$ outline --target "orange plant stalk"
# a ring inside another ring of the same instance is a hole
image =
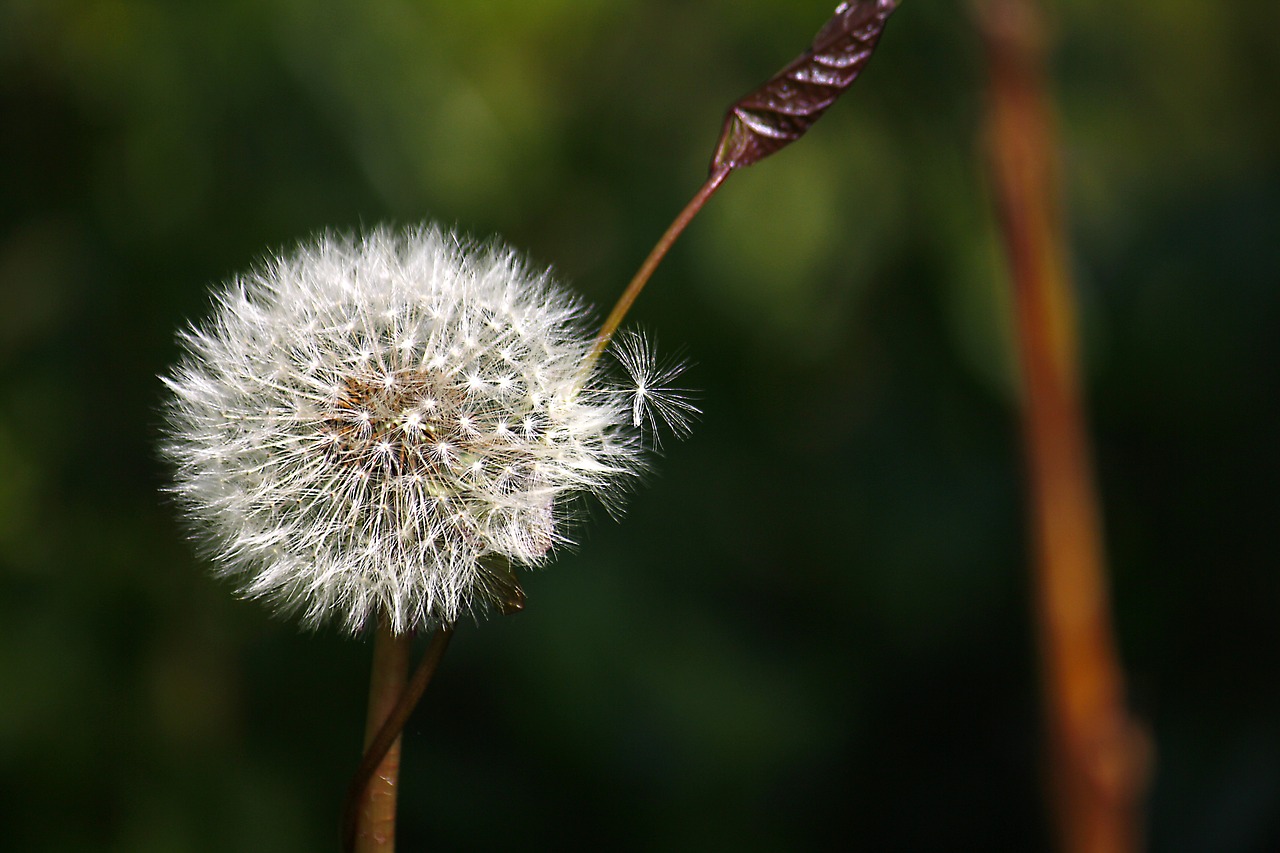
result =
[[[1067,267],[1057,185],[1056,138],[1052,111],[1044,86],[1042,31],[1033,0],[979,0],[977,19],[984,39],[989,72],[989,111],[986,128],[994,191],[1010,269],[1022,387],[1023,427],[1033,532],[1033,590],[1047,723],[1050,798],[1061,849],[1070,853],[1125,853],[1142,847],[1142,805],[1149,754],[1148,740],[1126,711],[1123,676],[1113,636],[1096,495],[1082,413],[1075,311]]]

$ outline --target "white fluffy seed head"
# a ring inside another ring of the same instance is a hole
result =
[[[357,239],[327,236],[234,281],[219,294],[211,319],[181,334],[186,357],[163,379],[171,391],[163,453],[176,468],[174,490],[222,574],[235,578],[247,596],[264,598],[310,625],[333,621],[356,633],[369,621],[384,618],[397,633],[500,606],[510,593],[509,566],[543,564],[555,545],[568,542],[569,498],[591,493],[611,505],[643,467],[645,438],[656,419],[683,430],[693,407],[666,387],[672,369],[656,367],[646,342],[634,334],[614,346],[629,381],[613,381],[586,359],[592,343],[581,304],[501,245],[478,246],[432,226],[401,232],[381,228]]]

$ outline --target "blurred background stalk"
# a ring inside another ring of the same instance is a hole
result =
[[[1061,849],[1068,851],[1132,851],[1142,847],[1142,805],[1148,759],[1145,737],[1126,710],[1124,680],[1113,633],[1098,504],[1081,401],[1077,323],[1060,210],[1055,122],[1044,74],[1045,36],[1039,12],[1033,0],[983,0],[976,7],[989,69],[989,102],[986,128],[993,187],[1012,284],[1016,343],[1021,373],[1022,419],[1034,544],[1033,595],[1041,662],[1048,742],[1049,790]]]

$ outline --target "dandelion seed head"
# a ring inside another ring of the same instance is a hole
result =
[[[164,380],[170,390],[163,454],[174,464],[174,491],[221,574],[233,578],[247,596],[263,598],[309,625],[336,622],[352,632],[381,617],[398,633],[482,613],[509,594],[508,567],[546,563],[555,546],[570,543],[570,499],[592,494],[611,506],[645,465],[646,433],[661,421],[683,431],[693,408],[667,387],[677,371],[658,367],[642,337],[626,335],[616,353],[629,379],[610,379],[602,363],[587,363],[591,344],[583,305],[502,245],[478,246],[438,228],[379,229],[357,238],[325,236],[230,283],[218,294],[211,318],[181,334],[185,355]]]

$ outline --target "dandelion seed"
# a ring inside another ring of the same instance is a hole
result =
[[[661,361],[656,358],[648,338],[636,332],[625,331],[614,337],[613,344],[616,357],[630,377],[631,385],[623,391],[631,399],[632,426],[645,429],[656,441],[662,427],[670,427],[678,435],[686,434],[692,419],[699,411],[686,392],[672,383],[686,368],[685,363],[677,359]]]
[[[556,545],[569,542],[570,498],[590,494],[612,505],[644,466],[645,441],[660,422],[682,432],[694,408],[668,386],[679,368],[657,365],[643,337],[621,336],[618,358],[632,382],[610,380],[601,365],[586,361],[591,345],[582,304],[499,245],[478,247],[434,227],[399,232],[379,228],[359,239],[325,237],[236,280],[219,295],[212,318],[180,335],[187,354],[164,380],[171,392],[164,452],[175,467],[174,491],[209,548],[219,573],[235,579],[248,596],[263,598],[312,625],[335,621],[354,633],[378,617],[399,633],[501,606],[509,595],[509,565],[542,565]]]

